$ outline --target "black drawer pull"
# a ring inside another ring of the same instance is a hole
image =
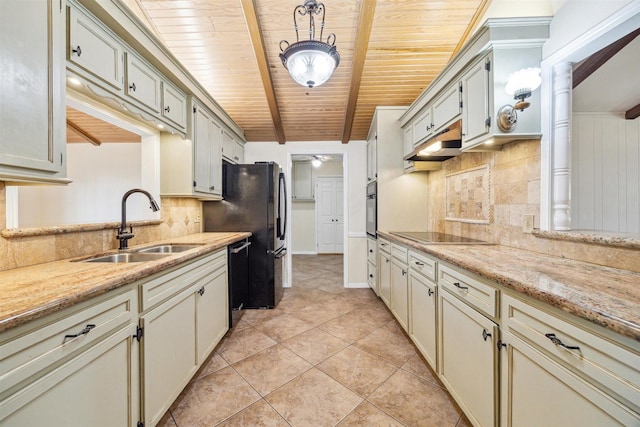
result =
[[[369,278],[373,278],[373,274],[369,274]]]
[[[482,338],[483,336],[484,341],[487,341],[487,338],[492,336],[492,334],[487,332],[487,330],[485,329],[483,329]]]
[[[164,111],[167,113],[170,113],[170,106],[166,106],[168,107],[165,107]]]
[[[565,348],[569,350],[580,350],[580,346],[571,346],[564,344],[559,338],[558,339],[554,333],[548,333],[544,336],[551,340],[552,344],[558,345]]]
[[[463,290],[467,290],[470,288],[461,285],[459,282],[454,282],[453,285],[459,289]]]
[[[203,287],[201,288],[196,292],[201,296],[203,296],[205,292],[205,288]]]
[[[73,334],[66,334],[64,338],[66,339],[79,337],[79,336],[88,334],[91,330],[95,328],[97,326],[94,324],[87,324],[82,330],[77,333]]]
[[[129,86],[130,87],[128,88],[134,92],[136,91],[136,87],[135,82],[133,83]]]
[[[418,261],[414,261],[416,265],[421,267],[425,265],[424,263]]]
[[[80,57],[82,53],[82,51],[81,46],[78,45],[76,49],[72,49],[72,52],[77,54],[78,57]]]
[[[432,296],[434,293],[434,291],[430,289],[428,289],[428,296]]]

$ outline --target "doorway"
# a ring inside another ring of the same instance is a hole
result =
[[[316,257],[323,257],[328,253],[337,254],[343,267],[340,275],[343,279],[342,287],[348,285],[347,258],[343,255],[348,252],[347,231],[345,225],[347,223],[346,198],[347,175],[346,170],[347,152],[333,151],[322,152],[316,148],[314,151],[288,153],[289,187],[293,189],[295,185],[306,188],[306,181],[310,179],[314,194],[310,198],[302,197],[298,194],[288,198],[291,214],[290,218],[288,246],[288,275],[287,286],[294,286],[295,278],[291,275],[294,261],[298,271],[309,255]],[[321,159],[310,167],[311,172],[310,176],[302,176],[300,182],[296,182],[294,171],[308,171],[308,167],[302,167],[296,162],[311,162]],[[324,185],[330,180],[328,193]],[[326,234],[332,237],[329,239],[325,238]],[[325,245],[331,243],[331,248]]]

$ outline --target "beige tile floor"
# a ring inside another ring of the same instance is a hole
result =
[[[226,426],[293,426],[297,427],[352,426],[420,426],[465,427],[471,425],[399,326],[384,304],[370,289],[345,289],[342,285],[343,277],[342,256],[334,255],[306,256],[296,255],[293,262],[293,287],[285,290],[284,297],[275,310],[247,310],[238,325],[230,331],[207,362],[173,404],[160,423],[163,427]]]

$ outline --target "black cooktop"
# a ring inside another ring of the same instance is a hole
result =
[[[423,244],[491,244],[488,242],[443,233],[433,232],[390,232],[390,234],[405,238]]]

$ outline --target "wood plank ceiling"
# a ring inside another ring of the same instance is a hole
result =
[[[293,24],[293,11],[299,0],[124,0],[242,128],[248,141],[343,141],[366,139],[375,106],[408,106],[444,67],[452,56],[462,45],[488,6],[489,0],[325,0],[326,24],[324,35],[335,32],[337,49],[341,57],[340,64],[328,82],[312,89],[300,86],[291,79],[279,58],[281,40],[296,42]],[[301,39],[306,31],[301,25]]]

